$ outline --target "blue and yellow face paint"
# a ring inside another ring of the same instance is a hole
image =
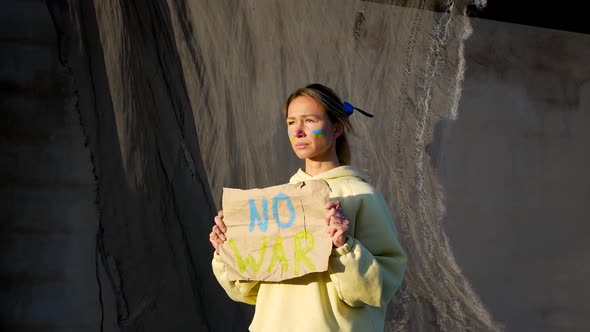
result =
[[[317,139],[320,138],[324,136],[324,134],[323,130],[319,129],[315,130],[313,130],[311,131],[312,137]]]
[[[293,139],[293,135],[290,133],[288,133],[289,140],[292,141]]]

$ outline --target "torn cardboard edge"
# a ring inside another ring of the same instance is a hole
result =
[[[326,213],[325,206],[329,198],[330,189],[324,180],[311,180],[294,184],[285,184],[266,188],[245,190],[232,188],[223,188],[222,204],[227,240],[219,249],[220,258],[226,263],[229,280],[238,280],[280,281],[299,277],[310,273],[327,271],[332,242],[326,231],[327,226],[325,220]]]

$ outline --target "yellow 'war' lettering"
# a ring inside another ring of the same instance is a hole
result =
[[[288,269],[288,261],[286,257],[285,258],[283,243],[282,239],[280,236],[276,238],[276,242],[273,246],[273,253],[268,267],[267,272],[272,272],[274,267],[277,262],[281,264],[283,272],[286,272]]]
[[[311,272],[315,272],[315,268],[312,263],[310,259],[305,255],[313,249],[314,244],[314,240],[312,234],[304,230],[299,232],[295,234],[295,254],[294,271],[295,275],[299,275],[299,265],[302,261]],[[302,248],[302,242],[304,239],[307,243],[306,248]]]
[[[247,267],[249,266],[251,270],[252,270],[254,274],[258,273],[263,262],[266,248],[266,236],[263,236],[261,243],[257,262],[252,256],[248,255],[244,260],[238,250],[233,240],[228,240],[228,244],[229,244],[236,260],[238,267],[239,272],[241,273],[245,272]]]

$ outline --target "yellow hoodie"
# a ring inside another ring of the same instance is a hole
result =
[[[315,179],[324,179],[331,189],[330,200],[340,200],[344,211],[349,220],[348,240],[344,246],[332,250],[328,271],[310,274],[297,278],[280,282],[236,281],[229,281],[226,276],[226,266],[216,253],[212,262],[214,274],[221,285],[233,300],[256,305],[254,318],[250,326],[250,331],[383,331],[386,306],[400,285],[404,275],[406,266],[406,256],[398,241],[396,232],[389,209],[381,194],[371,185],[366,182],[362,174],[351,166],[341,166],[313,177],[300,169],[290,180],[290,184]]]

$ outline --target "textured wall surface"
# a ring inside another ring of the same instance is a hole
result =
[[[2,51],[3,112],[2,169],[2,199],[8,218],[2,221],[2,328],[11,331],[150,331],[229,330],[246,326],[249,318],[234,311],[237,306],[225,296],[210,272],[211,249],[207,239],[213,208],[205,175],[202,169],[197,138],[171,33],[167,5],[125,2],[128,7],[112,6],[107,14],[91,2],[33,1],[3,3],[6,26],[3,30],[3,43],[10,45],[9,52]],[[109,16],[108,26],[117,36],[98,28],[104,14]],[[121,63],[120,77],[112,77],[112,62]],[[110,89],[120,81],[119,90]],[[124,108],[117,104],[124,97]]]
[[[213,331],[246,330],[254,307],[233,303],[218,286],[210,270],[211,248],[207,238],[223,186],[249,188],[285,183],[301,164],[290,152],[281,108],[285,97],[296,87],[315,81],[332,86],[345,99],[376,115],[375,120],[354,115],[353,164],[367,173],[389,202],[410,261],[406,281],[388,308],[387,331],[493,331],[502,323],[508,331],[582,331],[588,324],[587,267],[589,248],[584,238],[589,211],[585,204],[590,198],[587,155],[590,93],[587,60],[590,56],[589,36],[479,20],[474,28],[462,13],[468,1],[358,0],[294,1],[113,0],[97,1],[5,1],[0,12],[0,112],[0,198],[2,203],[0,281],[1,329],[13,331]]]
[[[92,165],[80,123],[80,118],[77,108],[76,87],[70,68],[65,64],[60,42],[60,35],[45,1],[9,1],[2,3],[0,13],[0,111],[0,198],[2,214],[0,226],[0,281],[0,326],[3,331],[96,331],[101,318],[100,289],[97,283],[97,262],[94,248],[99,221]],[[105,296],[104,303],[109,304],[109,297]],[[114,323],[107,316],[106,323]]]
[[[474,33],[466,44],[467,67],[459,117],[447,138],[446,168],[448,193],[447,228],[456,257],[464,273],[495,318],[506,325],[510,331],[585,331],[590,324],[590,289],[587,285],[590,275],[590,250],[588,243],[590,212],[590,178],[587,172],[590,167],[590,66],[590,35],[579,34],[489,21],[478,21],[474,24]]]

